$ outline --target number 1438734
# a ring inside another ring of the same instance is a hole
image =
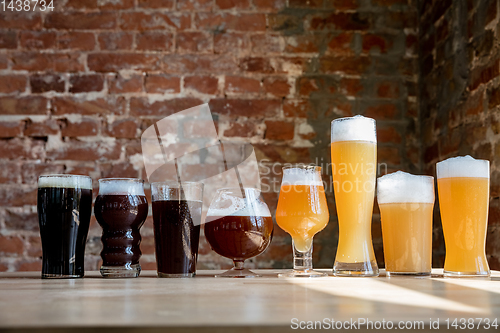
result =
[[[10,11],[13,12],[22,12],[22,11],[26,12],[39,10],[42,11],[53,11],[54,9],[53,0],[0,0],[0,10],[6,12]]]

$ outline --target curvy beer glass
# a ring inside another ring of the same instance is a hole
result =
[[[148,214],[148,204],[143,187],[144,181],[140,179],[124,178],[99,179],[99,193],[94,204],[94,213],[97,221],[103,229],[102,240],[103,246],[101,257],[103,261],[100,272],[103,277],[119,278],[138,277],[141,271],[139,260],[141,256],[140,244],[141,240],[140,230]]]
[[[84,255],[92,208],[92,181],[90,177],[77,175],[60,174],[40,176],[38,182],[37,210],[38,214],[43,255],[42,278],[78,278],[84,276]]]
[[[331,148],[333,184],[339,223],[339,239],[336,257],[333,269],[336,276],[377,276],[379,272],[374,253],[371,232],[371,226],[375,187],[377,152],[377,146],[375,120],[361,116],[336,119],[331,124]]]
[[[489,189],[490,169],[489,160],[477,160],[469,156],[450,158],[437,164],[438,191],[440,210],[446,249],[444,269],[444,275],[450,277],[460,277],[489,276],[490,272],[485,253],[485,248],[489,203]]]
[[[244,268],[244,261],[260,254],[266,250],[271,241],[273,233],[273,221],[267,205],[262,198],[260,190],[256,188],[227,188],[218,190],[208,210],[204,228],[205,236],[212,249],[220,255],[233,260],[234,267],[215,277],[245,278],[258,277],[258,275],[249,270]]]
[[[383,241],[386,275],[389,277],[393,275],[416,275],[425,276],[431,274],[432,264],[432,222],[434,201],[435,197],[434,190],[434,178],[430,176],[417,176],[400,171],[378,178],[377,189],[377,199],[380,210],[381,217]]]
[[[291,235],[294,259],[294,269],[290,272],[279,274],[280,277],[317,277],[326,276],[326,273],[317,272],[312,269],[312,262],[313,240],[314,235],[325,228],[329,220],[329,214],[321,174],[321,167],[315,166],[303,166],[297,165],[283,168],[283,178],[280,191],[276,215],[277,224],[284,230]]]
[[[157,270],[158,277],[171,278],[189,278],[195,276],[198,253],[199,239],[202,209],[203,189],[203,183],[195,182],[185,182],[168,181],[164,182],[155,182],[151,184],[154,229]]]

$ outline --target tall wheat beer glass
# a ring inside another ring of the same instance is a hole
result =
[[[332,172],[335,198],[339,222],[339,239],[336,257],[333,270],[336,276],[377,276],[379,272],[373,249],[371,230],[371,223],[375,189],[376,167],[377,157],[376,152],[377,146],[375,120],[361,116],[336,119],[331,123],[331,142]]]
[[[434,201],[434,178],[429,176],[417,176],[399,171],[394,173],[378,178],[377,189],[377,198],[381,216],[386,275],[430,275],[432,267],[432,221]]]
[[[490,272],[485,253],[485,247],[489,202],[489,187],[490,169],[488,160],[477,160],[469,156],[452,158],[437,163],[438,193],[441,216],[446,249],[446,254],[444,268],[444,275],[452,277],[471,276],[489,276]]]

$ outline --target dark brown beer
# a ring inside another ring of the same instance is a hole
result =
[[[239,216],[229,215],[224,217],[208,216],[204,226],[205,236],[208,242],[214,251],[220,255],[235,260],[244,260],[255,256],[263,252],[268,246],[272,238],[273,228],[273,222],[271,216]]]

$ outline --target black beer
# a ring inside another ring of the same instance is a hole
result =
[[[103,229],[102,239],[103,247],[101,254],[103,262],[100,270],[103,277],[136,277],[140,274],[141,268],[139,262],[141,255],[140,247],[141,237],[139,230],[143,225],[148,213],[148,203],[143,190],[143,181],[138,179],[99,179],[100,189],[94,207],[94,213],[97,220]]]
[[[38,197],[37,204],[43,255],[42,278],[69,278],[84,277],[84,252],[91,214],[92,198],[92,182],[90,177],[73,175],[49,175],[39,177]]]

